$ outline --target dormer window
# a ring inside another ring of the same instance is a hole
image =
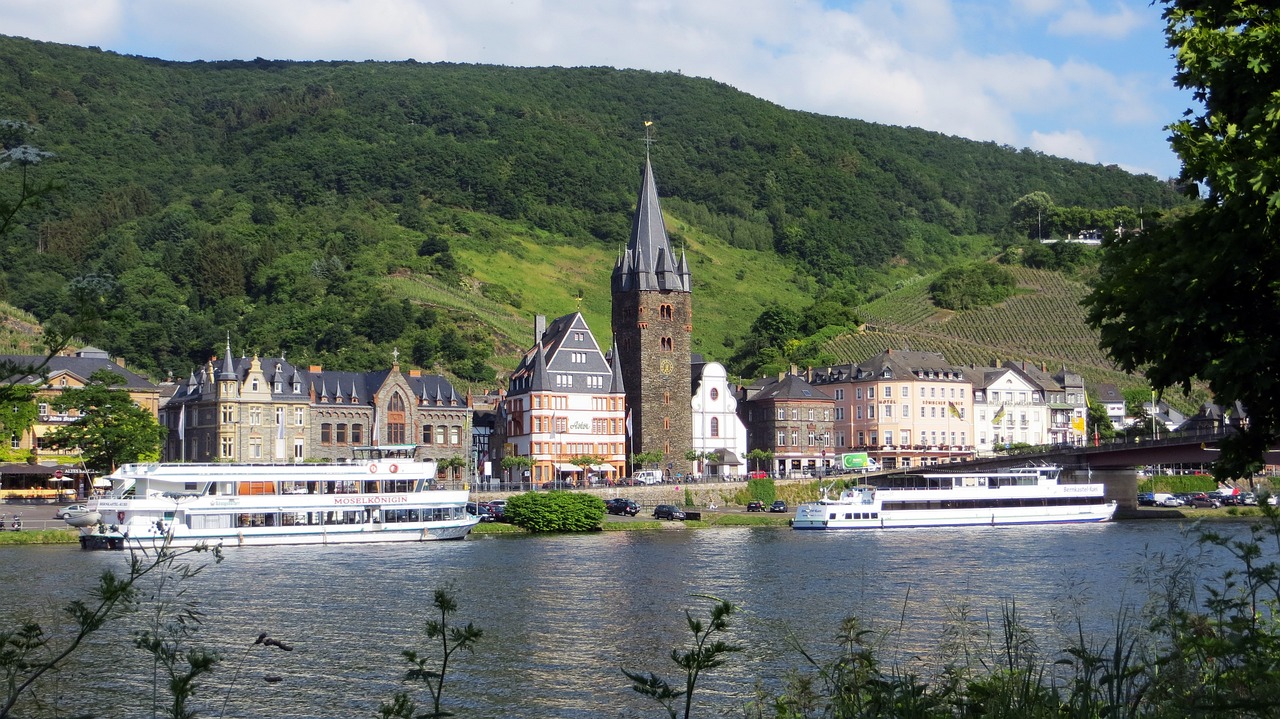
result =
[[[251,390],[255,392],[259,391],[259,382],[257,378],[251,379]]]
[[[292,392],[295,394],[301,394],[301,385],[299,381],[295,380],[292,385]]]

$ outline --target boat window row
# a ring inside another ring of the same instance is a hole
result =
[[[971,476],[961,477],[920,475],[901,475],[876,478],[876,487],[883,489],[950,489],[958,487],[972,488],[979,487],[996,488],[1010,486],[1037,486],[1040,482],[1040,476],[1035,474],[1019,475]]]
[[[243,495],[306,494],[365,494],[406,493],[422,490],[417,487],[418,479],[391,479],[378,479],[318,481],[283,481],[279,482],[265,481],[218,482],[211,485],[209,493],[213,495]]]
[[[843,516],[843,520],[854,520],[875,519],[879,518],[879,512],[846,512]],[[836,520],[838,517],[838,513],[833,512],[829,514],[829,520]]]
[[[270,527],[347,525],[373,523],[389,524],[445,521],[461,519],[466,516],[463,508],[459,506],[404,509],[380,509],[368,508],[348,510],[301,512],[282,512],[248,513],[240,512],[188,514],[186,518],[187,527],[196,530]]]
[[[965,500],[959,499],[920,501],[885,501],[882,505],[882,511],[964,509],[1022,508],[1095,505],[1105,504],[1101,496],[1089,497],[1023,498],[999,499],[994,498]]]

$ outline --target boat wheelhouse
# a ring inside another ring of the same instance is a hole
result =
[[[899,474],[880,477],[875,486],[859,486],[844,490],[839,496],[800,505],[792,522],[793,529],[821,530],[1067,523],[1101,522],[1113,518],[1117,502],[1105,500],[1103,484],[1060,482],[1061,468],[1054,466],[1034,466],[989,472],[918,474]]]
[[[108,476],[112,486],[105,496],[89,500],[88,517],[77,517],[73,526],[80,527],[82,548],[116,548],[161,546],[188,547],[200,544],[231,546],[364,543],[462,539],[479,520],[466,512],[467,492],[438,489],[435,461],[418,459],[414,444],[356,448],[351,460],[333,463],[257,464],[193,463],[127,464]]]

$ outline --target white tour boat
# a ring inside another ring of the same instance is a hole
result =
[[[860,486],[845,490],[835,499],[827,498],[799,505],[791,525],[794,529],[827,530],[1100,522],[1110,520],[1116,511],[1116,501],[1105,501],[1103,484],[1059,483],[1060,468],[1053,466],[1036,466],[987,472],[888,475],[879,479],[876,486]]]
[[[80,528],[82,548],[116,548],[189,547],[203,543],[222,547],[417,541],[464,538],[480,519],[465,510],[469,492],[435,489],[436,461],[415,461],[413,444],[358,448],[352,461],[327,464],[206,464],[196,463],[126,464],[108,477],[113,487],[103,496],[89,500],[87,513],[66,521]]]

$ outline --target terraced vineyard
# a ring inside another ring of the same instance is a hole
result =
[[[1085,312],[1080,303],[1088,288],[1055,272],[1010,267],[1018,282],[1019,293],[1000,305],[957,313],[934,307],[928,296],[928,279],[919,280],[857,309],[866,324],[864,332],[835,338],[826,346],[842,363],[862,361],[888,348],[938,352],[954,364],[980,366],[1012,360],[1055,369],[1063,366],[1082,375],[1090,389],[1100,383],[1112,383],[1121,388],[1146,386],[1144,379],[1120,372],[1098,347],[1098,334],[1084,323]],[[1200,395],[1190,399],[1168,396],[1169,401],[1185,411],[1197,407]]]

